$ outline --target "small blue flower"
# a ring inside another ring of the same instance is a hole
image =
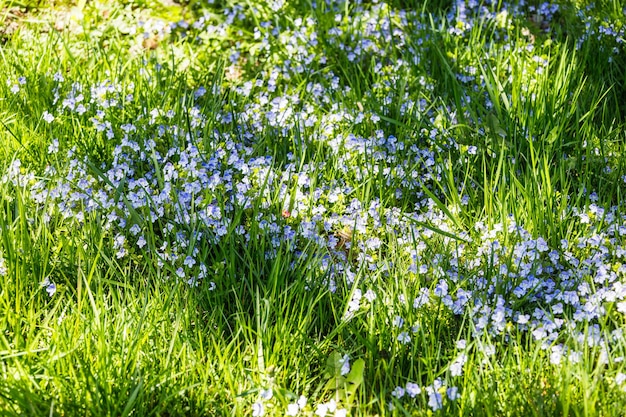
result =
[[[56,292],[56,287],[55,283],[51,281],[49,277],[46,277],[42,283],[40,285],[45,288],[46,291],[51,298]]]
[[[58,152],[59,148],[59,143],[58,139],[54,139],[50,145],[48,147],[48,153],[51,154],[55,154]]]
[[[397,339],[400,343],[405,344],[409,343],[411,340],[411,339],[410,335],[406,332],[402,332],[398,335]]]
[[[434,411],[436,411],[443,407],[442,395],[437,391],[429,387],[428,394],[429,398],[428,403],[429,407]]]
[[[403,397],[405,394],[405,389],[399,386],[398,386],[392,391],[391,395],[394,397],[398,398],[398,399]]]
[[[194,258],[190,256],[187,256],[184,261],[184,265],[190,268],[194,266],[196,262]]]
[[[55,119],[53,115],[47,111],[44,111],[43,116],[42,116],[45,122],[46,121],[48,123],[52,123],[54,120]]]
[[[417,395],[421,394],[422,391],[418,384],[410,382],[407,382],[406,387],[406,393],[412,398],[416,397]]]
[[[345,354],[340,361],[341,365],[341,374],[342,376],[347,375],[350,371],[350,364],[349,360],[350,358],[348,354]]]
[[[452,401],[454,401],[460,397],[460,396],[458,393],[458,388],[456,387],[451,387],[447,389],[446,393],[448,398]]]
[[[252,405],[252,416],[257,417],[263,416],[265,412],[265,409],[263,403],[259,402],[257,402]]]

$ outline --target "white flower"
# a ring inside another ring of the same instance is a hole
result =
[[[328,406],[325,404],[318,404],[317,408],[316,409],[315,414],[321,417],[327,416],[326,415],[328,411]]]
[[[268,401],[266,400],[270,400],[273,396],[273,392],[271,388],[267,388],[269,389],[262,389],[259,394],[262,399]]]
[[[364,299],[365,297],[370,303],[374,300],[376,299],[376,294],[370,289],[368,289],[364,295]]]
[[[465,362],[466,356],[464,355],[460,355],[450,366],[450,372],[451,376],[461,376],[463,373],[463,367]]]
[[[44,111],[43,116],[44,121],[48,122],[46,123],[50,123],[55,120],[54,116],[47,111]]]
[[[298,400],[297,403],[300,409],[304,409],[306,406],[307,402],[307,398],[302,395],[301,395]]]
[[[326,402],[327,409],[329,412],[333,412],[336,410],[337,406],[336,400],[332,399],[327,403]]]
[[[484,355],[489,356],[491,356],[495,354],[495,346],[491,345],[487,345],[483,347],[483,351]]]
[[[551,347],[550,362],[554,365],[556,365],[560,364],[563,354],[563,347],[559,345]]]
[[[297,403],[290,403],[287,407],[286,415],[289,416],[295,416],[297,415],[299,411],[299,407]]]
[[[252,416],[255,417],[259,417],[264,415],[264,406],[261,402],[257,402],[252,405]]]

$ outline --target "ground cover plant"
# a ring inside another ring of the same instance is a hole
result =
[[[626,10],[618,1],[357,1],[155,2],[4,2],[0,11],[0,415],[118,416],[233,415],[473,415],[621,415],[626,407],[626,214],[625,210]]]

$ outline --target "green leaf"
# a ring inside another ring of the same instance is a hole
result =
[[[343,363],[342,361],[343,357],[338,351],[333,351],[329,356],[326,362],[326,371],[329,377],[333,378],[334,377],[341,377],[341,370]]]

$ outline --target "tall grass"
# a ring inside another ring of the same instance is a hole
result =
[[[626,84],[623,13],[617,2],[582,3],[432,2],[385,2],[195,3],[157,7],[157,3],[70,3],[48,7],[13,4],[2,9],[0,40],[0,375],[0,415],[518,415],[620,415],[626,403],[624,320],[626,310],[623,193],[625,184],[623,94]]]

